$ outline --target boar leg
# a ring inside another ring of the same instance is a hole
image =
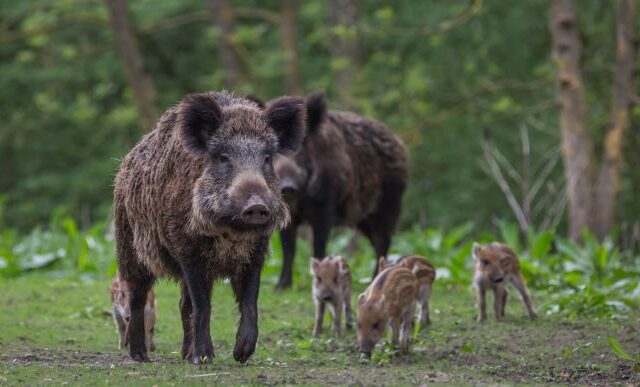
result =
[[[315,308],[316,318],[313,333],[313,337],[317,337],[321,334],[325,310],[325,302],[323,301],[316,300],[315,303]]]
[[[486,289],[485,289],[481,287],[477,287],[476,289],[478,306],[479,308],[479,315],[477,319],[478,322],[484,322],[486,319]]]
[[[188,288],[185,281],[182,281],[181,286],[181,296],[179,305],[180,309],[183,329],[183,342],[181,354],[183,360],[191,360],[193,353],[192,351],[193,347],[193,337],[192,306]]]
[[[144,312],[148,291],[152,288],[153,278],[149,276],[145,278],[137,278],[135,282],[127,282],[130,290],[129,299],[131,314],[130,321],[128,325],[127,338],[129,345],[129,351],[133,360],[140,362],[149,361],[146,343],[145,317]]]
[[[239,325],[236,336],[236,341],[233,353],[234,360],[245,363],[254,352],[258,336],[258,314],[257,301],[259,293],[260,277],[268,241],[265,241],[259,252],[259,259],[255,259],[249,266],[248,264],[242,274],[233,278],[231,282],[234,293],[239,305],[241,316]]]
[[[313,239],[313,256],[322,260],[326,255],[326,247],[334,221],[334,206],[333,193],[331,193],[328,198],[321,203],[317,204],[313,209],[310,221],[312,229]]]
[[[353,316],[350,293],[351,295],[351,291],[350,289],[346,292],[343,303],[344,304],[345,322],[346,328],[347,330],[351,330],[353,326]]]
[[[280,231],[280,236],[283,255],[283,264],[279,281],[275,289],[282,289],[289,288],[292,283],[292,269],[295,256],[297,235],[297,226],[292,224]]]
[[[192,347],[191,352],[192,356],[191,361],[195,364],[207,364],[211,363],[214,356],[213,346],[211,341],[210,332],[211,298],[212,280],[205,278],[205,269],[198,267],[190,267],[183,269],[184,277],[189,293],[192,307]]]
[[[396,317],[391,320],[390,325],[392,332],[392,343],[394,347],[398,347],[400,343],[399,336],[400,338],[400,333],[401,317]]]
[[[119,349],[124,349],[126,345],[126,329],[127,329],[125,321],[119,313],[116,307],[114,305],[113,310],[113,314],[114,320],[117,326],[119,334]]]
[[[520,293],[524,304],[527,310],[530,319],[534,321],[537,317],[537,315],[533,309],[530,295],[522,277],[520,276],[515,276],[512,280],[513,285],[515,286]]]
[[[421,327],[425,327],[427,325],[431,323],[429,311],[429,301],[431,289],[431,285],[425,285],[420,288],[419,301],[420,299],[420,323]]]
[[[414,310],[414,305],[413,303],[409,306],[408,306],[402,317],[401,316],[402,320],[400,332],[400,348],[401,352],[406,353],[408,352],[411,338],[413,332]]]
[[[498,322],[503,320],[502,312],[503,310],[503,302],[505,298],[504,293],[506,290],[504,286],[495,286],[493,290],[494,290],[494,310],[495,318]]]
[[[506,286],[504,289],[502,302],[501,315],[502,318],[505,318],[505,311],[506,305],[508,298],[508,292],[506,288]]]
[[[333,331],[336,335],[340,336],[341,332],[341,315],[343,307],[341,299],[331,303],[330,304],[330,309],[332,316],[332,323]]]
[[[152,308],[145,313],[145,318],[146,340],[147,348],[148,352],[155,351],[156,348],[154,340],[155,315],[155,308]]]

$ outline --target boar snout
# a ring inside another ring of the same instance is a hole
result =
[[[371,358],[371,356],[375,343],[372,341],[368,340],[364,340],[359,343],[359,351],[368,358]]]
[[[496,283],[500,283],[504,281],[504,278],[502,274],[499,274],[495,273],[491,275],[491,278],[492,282]]]
[[[280,189],[282,194],[285,198],[289,198],[293,196],[297,193],[298,189],[297,185],[293,180],[289,178],[286,178],[281,181],[280,185]]]
[[[241,214],[241,218],[244,223],[252,225],[263,225],[269,222],[271,218],[271,213],[270,211],[264,202],[260,197],[256,195],[252,195],[247,202],[243,208]]]

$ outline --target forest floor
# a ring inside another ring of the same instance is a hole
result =
[[[599,320],[579,317],[570,321],[558,316],[542,316],[533,323],[527,319],[517,297],[512,297],[507,309],[507,320],[501,324],[491,320],[481,325],[475,321],[474,297],[470,287],[455,289],[435,288],[432,300],[432,326],[417,334],[410,355],[398,355],[387,346],[379,345],[371,361],[361,360],[357,352],[355,333],[349,332],[339,339],[327,332],[315,341],[310,338],[313,321],[313,308],[308,287],[277,293],[268,285],[263,286],[260,299],[260,336],[256,352],[247,364],[239,365],[231,357],[238,314],[228,285],[221,283],[214,288],[213,301],[212,334],[216,356],[213,365],[198,367],[180,361],[181,331],[178,309],[178,287],[174,284],[162,281],[157,285],[158,315],[156,330],[157,350],[151,354],[151,363],[133,364],[125,352],[117,349],[117,336],[111,316],[107,281],[55,278],[50,275],[34,274],[0,282],[0,384],[31,384],[64,383],[90,385],[142,383],[146,385],[213,383],[232,384],[369,384],[478,383],[521,383],[639,384],[640,374],[633,372],[633,365],[618,358],[609,348],[607,337],[616,337],[629,352],[640,352],[640,315],[636,314],[628,318]],[[534,299],[545,294],[534,294]]]

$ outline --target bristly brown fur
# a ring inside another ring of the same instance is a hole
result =
[[[286,199],[292,214],[292,222],[288,229],[283,231],[283,246],[285,261],[278,287],[288,287],[291,282],[291,267],[295,250],[293,235],[300,224],[310,223],[313,233],[313,256],[321,258],[326,255],[326,244],[331,227],[344,226],[358,229],[369,239],[376,253],[376,259],[387,254],[401,209],[402,197],[408,181],[408,157],[402,141],[381,123],[350,112],[327,110],[324,94],[315,93],[307,98],[308,122],[308,135],[304,140],[301,150],[294,159],[303,178],[291,174],[297,169],[276,169],[281,181],[305,181],[298,188],[295,200]],[[283,167],[289,163],[279,163]]]
[[[472,255],[474,264],[474,284],[476,288],[479,311],[478,321],[482,322],[486,321],[486,292],[491,289],[494,293],[494,309],[496,321],[504,320],[505,315],[505,308],[508,296],[506,286],[509,282],[518,290],[522,297],[523,302],[531,320],[536,320],[537,316],[533,308],[531,298],[521,271],[518,257],[510,247],[500,243],[494,242],[482,246],[474,242]]]
[[[270,234],[276,226],[283,227],[289,220],[288,208],[281,198],[272,160],[275,152],[294,152],[305,134],[305,114],[304,99],[297,97],[284,97],[271,102],[264,111],[256,102],[223,91],[189,95],[165,112],[151,132],[142,138],[123,160],[115,180],[114,203],[117,256],[120,275],[131,289],[132,321],[130,332],[130,352],[133,359],[140,361],[148,360],[141,335],[141,298],[152,285],[156,278],[168,276],[182,282],[182,312],[184,331],[183,358],[210,362],[213,354],[209,331],[210,292],[213,280],[223,277],[230,278],[242,315],[234,353],[234,359],[244,362],[254,352],[257,335],[257,306],[258,285]],[[264,214],[262,220],[256,220],[256,214]]]

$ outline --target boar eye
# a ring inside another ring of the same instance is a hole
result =
[[[229,156],[226,154],[220,154],[218,157],[219,162],[222,163],[228,163],[229,161]]]
[[[321,277],[317,276],[316,277],[316,281],[318,282],[322,282],[321,279]]]
[[[485,259],[483,260],[482,261],[482,262],[484,266],[487,266],[491,263],[487,260]]]
[[[336,275],[333,279],[333,282],[337,284],[338,277]]]
[[[265,164],[271,164],[272,160],[272,156],[270,155],[266,155],[264,161]]]
[[[380,326],[380,322],[378,322],[380,321],[376,322],[373,324],[373,328],[374,330],[378,330]]]

